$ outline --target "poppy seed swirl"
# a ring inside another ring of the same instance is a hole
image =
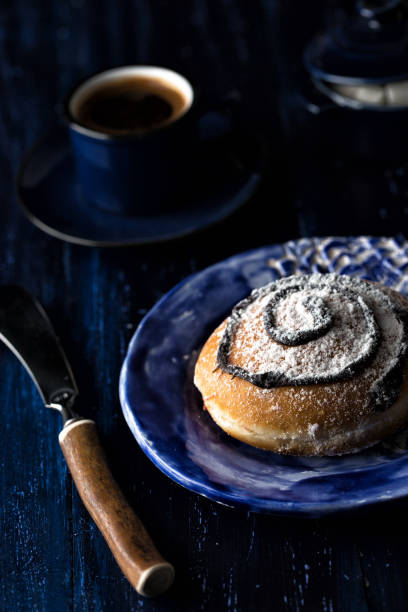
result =
[[[324,384],[349,379],[368,368],[373,361],[381,360],[380,374],[373,384],[373,402],[383,408],[389,404],[395,392],[389,387],[401,381],[401,362],[407,351],[406,341],[407,325],[406,314],[390,296],[378,286],[356,278],[333,274],[314,274],[309,276],[295,276],[284,278],[253,291],[250,295],[235,306],[228,320],[218,348],[217,357],[218,364],[224,372],[243,379],[258,387],[267,389],[272,387]],[[387,336],[392,336],[393,344]]]

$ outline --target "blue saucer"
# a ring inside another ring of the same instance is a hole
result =
[[[130,344],[120,377],[120,397],[124,414],[130,428],[144,452],[170,478],[191,490],[224,504],[241,507],[251,511],[310,516],[318,516],[368,505],[408,495],[408,433],[404,432],[366,451],[339,457],[300,457],[280,455],[251,447],[226,435],[202,408],[202,401],[192,382],[194,364],[200,348],[209,334],[229,312],[234,304],[250,293],[252,289],[292,273],[331,272],[343,273],[381,282],[408,295],[408,243],[395,239],[358,237],[347,238],[305,239],[255,250],[232,257],[188,278],[160,300],[142,321]]]
[[[36,144],[21,165],[17,183],[19,200],[23,210],[30,220],[43,231],[65,241],[91,246],[118,246],[157,242],[185,236],[222,220],[244,204],[253,194],[259,182],[263,163],[261,152],[253,140],[224,142],[223,146],[204,144],[197,158],[194,180],[195,193],[187,198],[184,207],[167,214],[155,215],[150,217],[116,215],[92,206],[84,199],[77,181],[68,137],[65,126],[56,126],[46,137]]]

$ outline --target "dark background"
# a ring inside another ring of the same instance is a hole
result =
[[[335,117],[308,111],[309,85],[300,60],[303,47],[324,21],[325,2],[206,0],[183,2],[137,0],[119,3],[106,0],[16,1],[3,3],[0,9],[0,282],[21,282],[45,305],[70,358],[80,389],[79,412],[96,420],[116,478],[164,554],[176,567],[176,581],[170,592],[155,600],[143,600],[130,588],[77,496],[58,446],[59,418],[43,408],[34,386],[18,362],[3,348],[0,352],[0,610],[98,611],[103,610],[189,611],[312,610],[403,610],[408,608],[406,503],[388,506],[361,514],[321,520],[304,520],[247,514],[222,507],[187,491],[167,479],[144,456],[123,420],[118,398],[118,374],[131,335],[144,313],[170,288],[187,275],[238,251],[302,236],[333,234],[397,234],[406,231],[404,163],[387,150],[372,165],[368,157],[354,154],[353,131],[347,132],[339,150]],[[214,101],[232,95],[241,99],[241,120],[268,144],[267,169],[259,192],[242,209],[220,225],[183,240],[142,247],[103,250],[70,245],[43,234],[23,217],[16,203],[15,178],[23,154],[52,122],[65,93],[81,78],[102,68],[131,63],[158,64],[179,70]]]

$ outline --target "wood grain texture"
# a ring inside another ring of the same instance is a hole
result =
[[[0,281],[24,284],[44,305],[70,359],[80,390],[77,411],[95,420],[114,476],[160,550],[176,566],[177,580],[168,592],[154,601],[141,598],[126,580],[75,490],[58,445],[59,419],[44,409],[30,379],[9,352],[0,347],[0,610],[51,612],[177,612],[350,611],[401,612],[408,602],[406,502],[367,511],[363,514],[316,521],[249,515],[223,507],[190,493],[167,479],[142,453],[123,420],[118,399],[118,375],[130,337],[143,315],[166,291],[189,274],[236,252],[309,234],[320,227],[337,232],[336,218],[324,213],[312,214],[322,177],[301,172],[302,164],[292,143],[296,120],[296,87],[302,44],[323,20],[323,2],[307,3],[274,0],[169,2],[88,0],[52,1],[15,0],[0,7]],[[14,179],[24,152],[53,120],[55,111],[68,89],[84,75],[106,67],[133,62],[162,64],[180,70],[214,100],[233,91],[241,97],[243,122],[268,138],[270,162],[261,188],[249,204],[217,227],[174,243],[106,251],[65,244],[43,234],[22,217],[15,200]],[[403,192],[391,193],[393,179],[400,176],[392,169],[388,193],[373,194],[358,211],[359,231],[350,216],[340,220],[348,235],[363,230],[379,234],[406,231]]]
[[[120,567],[134,588],[143,596],[152,597],[163,593],[170,587],[174,579],[174,568],[160,555],[143,525],[124,497],[112,475],[98,437],[95,423],[87,418],[67,423],[59,435],[60,445],[81,498],[106,541]]]

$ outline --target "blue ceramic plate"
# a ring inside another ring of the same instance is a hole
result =
[[[404,433],[361,453],[337,457],[310,458],[279,455],[251,447],[226,435],[203,410],[201,399],[192,382],[194,365],[200,348],[209,334],[229,312],[234,304],[254,289],[280,277],[295,273],[330,272],[343,273],[381,282],[408,295],[408,243],[394,239],[359,237],[351,238],[306,239],[259,249],[232,257],[188,278],[162,298],[142,321],[131,342],[121,373],[120,394],[124,415],[140,446],[157,467],[175,481],[189,489],[224,504],[241,507],[251,511],[317,516],[397,498],[408,494],[408,452]]]

